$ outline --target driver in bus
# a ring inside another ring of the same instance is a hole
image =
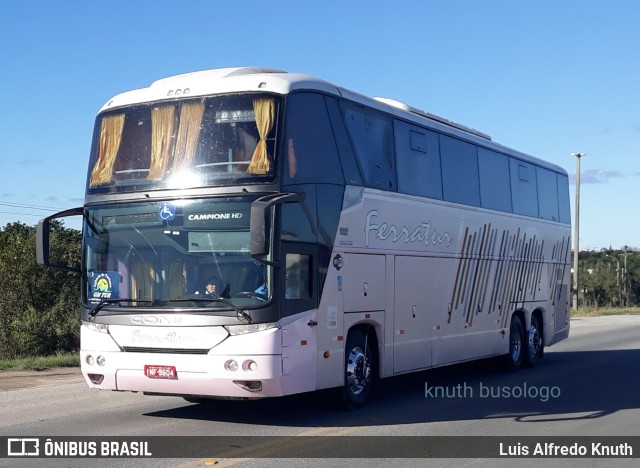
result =
[[[229,285],[224,283],[220,278],[216,277],[211,277],[206,281],[203,295],[208,296],[215,298],[227,297],[229,290]],[[201,294],[198,290],[195,294]]]

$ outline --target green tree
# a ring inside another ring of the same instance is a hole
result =
[[[579,263],[581,299],[582,305],[594,307],[609,306],[632,306],[640,304],[640,253],[626,246],[622,250],[604,249],[598,252],[594,251],[580,251]],[[626,256],[626,271],[624,266]]]
[[[45,268],[38,265],[35,258],[35,228],[18,222],[6,225],[0,232],[0,357],[15,357],[50,354],[59,351],[70,351],[79,349],[79,279],[77,274]],[[51,260],[68,264],[79,264],[81,235],[79,231],[66,228],[59,222],[53,222],[52,226],[51,239]]]

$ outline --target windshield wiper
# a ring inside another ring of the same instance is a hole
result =
[[[120,298],[104,299],[99,303],[90,311],[88,313],[91,318],[95,317],[106,305],[122,302],[133,303],[131,302],[158,306],[176,302],[218,302],[228,306],[234,310],[238,319],[247,321],[247,323],[251,323],[252,319],[251,316],[226,299],[218,297],[198,297],[196,298],[177,299],[167,300],[143,300],[127,298]]]
[[[88,315],[93,318],[99,313],[99,311],[107,305],[122,302],[129,302],[129,303],[133,302],[147,304],[154,304],[161,301],[155,301],[143,300],[128,298],[114,298],[110,299],[105,299],[96,305],[93,309],[88,312]]]
[[[251,316],[228,300],[217,296],[213,297],[197,297],[185,299],[169,300],[165,302],[219,302],[232,308],[236,313],[236,315],[239,320],[244,319],[250,324],[252,320]]]

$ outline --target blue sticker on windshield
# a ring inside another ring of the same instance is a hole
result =
[[[176,211],[176,207],[173,203],[167,202],[162,202],[160,208],[159,212],[159,216],[161,220],[170,221],[174,219]]]
[[[118,291],[117,287],[120,282],[120,272],[90,272],[89,278],[90,282],[89,300],[92,302],[99,302],[103,300],[118,298]]]

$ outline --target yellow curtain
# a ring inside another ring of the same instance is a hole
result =
[[[167,170],[171,146],[171,138],[173,133],[175,108],[169,105],[165,106],[157,107],[152,110],[152,126],[151,161],[149,174],[146,180],[162,180]]]
[[[275,103],[273,99],[262,98],[253,100],[253,105],[257,127],[260,138],[254,152],[250,163],[247,172],[254,174],[267,174],[270,168],[270,164],[267,153],[267,137],[273,127],[275,118]]]
[[[173,299],[182,298],[187,290],[186,285],[186,266],[183,260],[178,259],[168,265],[167,277],[168,279],[168,298]]]
[[[174,154],[172,169],[174,173],[189,167],[195,155],[197,142],[199,137],[204,107],[204,103],[190,103],[181,105],[179,127]]]
[[[153,299],[153,292],[155,280],[155,270],[149,262],[139,261],[131,264],[131,299],[148,300]]]
[[[90,187],[107,184],[111,181],[113,168],[118,150],[121,142],[123,126],[125,117],[123,113],[104,117],[101,124],[101,130],[99,144],[99,151],[98,158],[92,170],[90,182]]]

